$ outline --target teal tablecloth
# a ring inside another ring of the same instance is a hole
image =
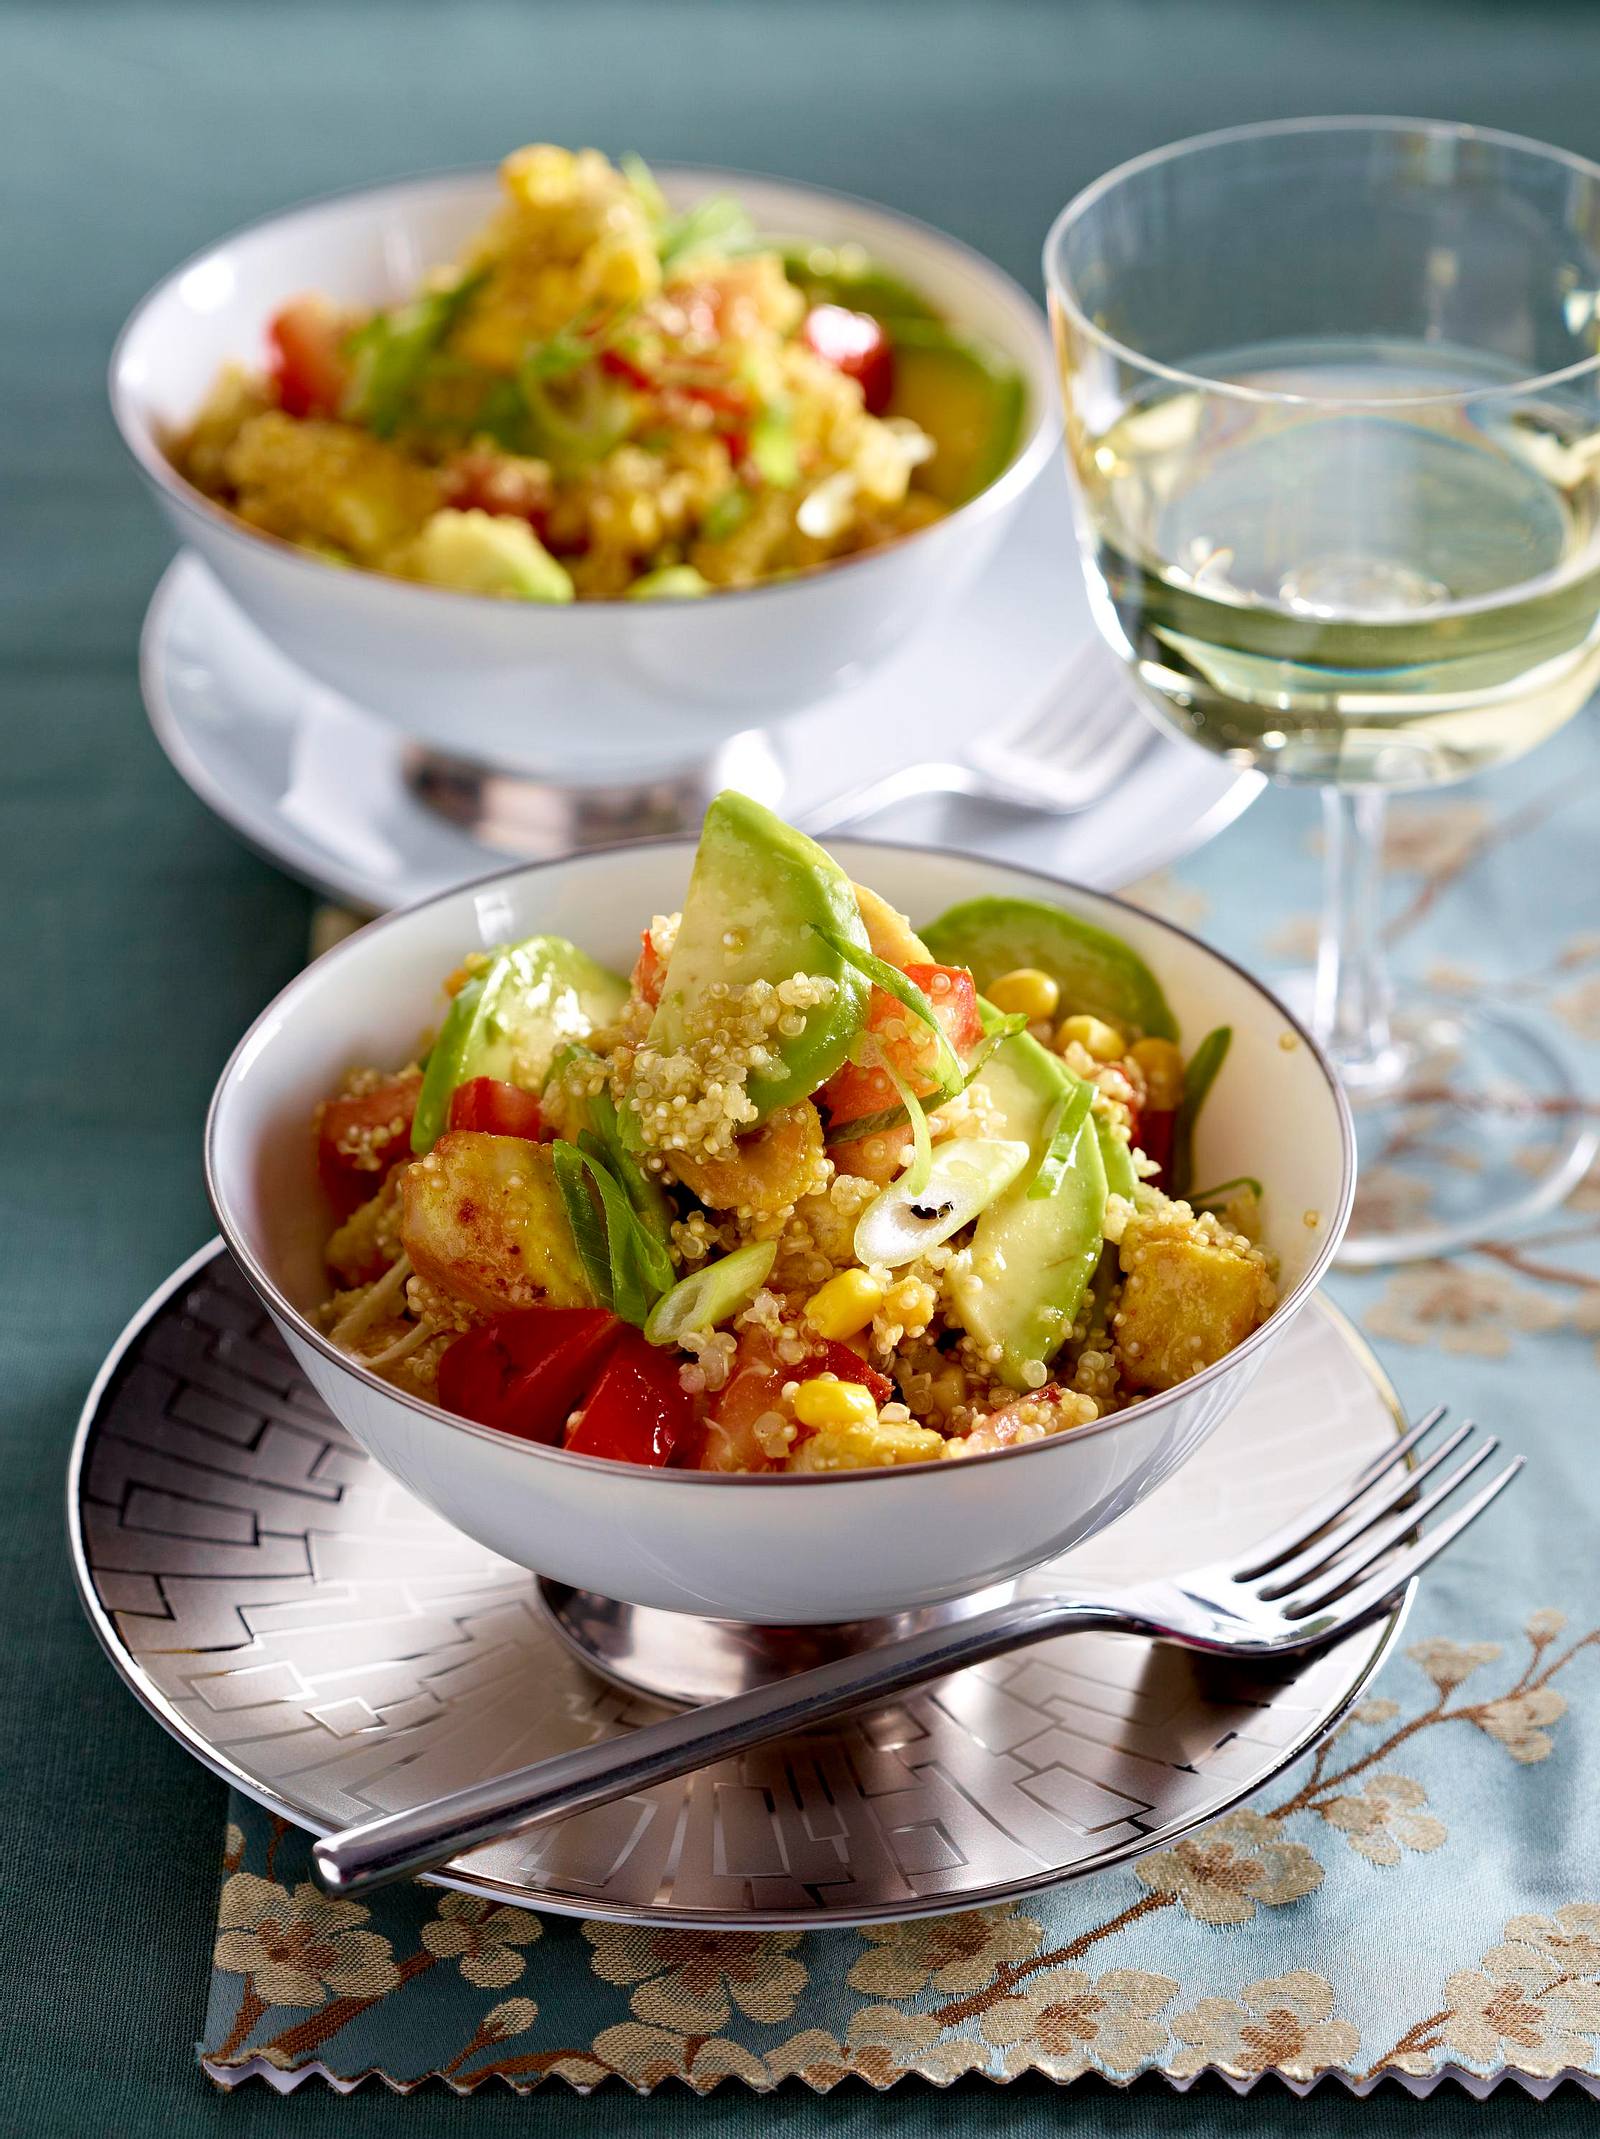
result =
[[[9,1874],[0,1919],[0,2130],[25,2136],[345,2130],[489,2132],[539,2122],[607,2129],[911,2131],[1277,2127],[1282,2097],[1260,2091],[1242,2108],[1214,2081],[1181,2098],[1161,2083],[954,2088],[748,2097],[447,2097],[214,2095],[194,2066],[214,1925],[224,1794],[137,1712],[105,1666],[74,1605],[62,1544],[60,1481],[71,1421],[103,1350],[132,1307],[209,1229],[195,1155],[204,1098],[232,1039],[303,954],[309,900],[231,841],[169,775],[143,727],[133,666],[138,620],[166,550],[102,411],[101,370],[116,324],[145,285],[204,238],[286,199],[431,164],[491,158],[514,140],[543,136],[776,170],[876,195],[956,230],[1029,279],[1049,214],[1079,182],[1129,152],[1198,127],[1293,111],[1406,108],[1483,119],[1600,152],[1600,21],[1589,8],[1353,3],[1301,11],[1244,0],[1113,0],[1073,7],[1015,0],[759,5],[593,0],[561,10],[498,0],[383,5],[131,3],[0,8],[0,438],[6,501],[0,532],[6,760],[0,802],[8,1125],[0,1239],[0,1760]],[[1482,2110],[1452,2095],[1355,2103],[1327,2088],[1291,2111],[1299,2131],[1549,2128],[1595,2114],[1574,2097],[1539,2108],[1507,2090]],[[1527,1601],[1580,1607],[1571,1576],[1581,1540],[1555,1540],[1546,1584],[1505,1584],[1485,1556],[1466,1636],[1513,1641]],[[1402,1363],[1407,1387],[1486,1372],[1514,1439],[1532,1414],[1520,1369],[1543,1362],[1533,1337],[1509,1333],[1511,1357],[1485,1369],[1461,1357]],[[1198,866],[1207,884],[1250,859],[1298,805],[1271,800]],[[1541,1814],[1593,1792],[1573,1760],[1575,1713],[1539,1773]],[[1463,1727],[1449,1751],[1464,1767],[1494,1756],[1501,1789],[1525,1771]],[[1474,1879],[1469,1833],[1445,1878]]]

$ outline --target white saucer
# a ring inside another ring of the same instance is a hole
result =
[[[87,1401],[72,1452],[68,1524],[78,1588],[100,1639],[129,1689],[192,1754],[265,1807],[317,1833],[416,1804],[485,1776],[634,1728],[660,1711],[586,1672],[548,1612],[535,1577],[496,1558],[414,1501],[349,1440],[305,1383],[242,1275],[215,1241],[158,1288],[113,1348]],[[1262,1787],[1326,1734],[1367,1685],[1397,1637],[1410,1594],[1394,1614],[1315,1655],[1244,1668],[1122,1635],[1081,1633],[961,1672],[895,1702],[460,1858],[436,1882],[521,1907],[675,1927],[817,1929],[991,1905],[1116,1865],[1177,1839]],[[1239,1403],[1179,1474],[1101,1536],[1023,1583],[1130,1581],[1242,1552],[1392,1445],[1402,1418],[1393,1388],[1353,1327],[1320,1294],[1300,1313]]]
[[[168,569],[149,607],[141,650],[142,688],[154,731],[170,762],[197,796],[256,850],[325,895],[368,912],[382,912],[504,867],[507,857],[423,803],[405,778],[403,740],[393,727],[304,675],[258,633],[196,557],[185,553]],[[832,796],[915,760],[961,757],[976,729],[1006,726],[1042,697],[1075,650],[1092,637],[1063,475],[1053,469],[1037,486],[1000,553],[971,598],[865,683],[771,734],[785,773],[783,807],[798,820]],[[989,852],[1097,887],[1116,888],[1176,860],[1233,821],[1259,792],[1262,779],[1152,730],[1152,744],[1110,799],[1075,817],[1053,818],[947,796],[908,802],[874,820],[880,836]],[[765,759],[761,737],[750,738],[752,755]],[[1127,719],[1144,721],[1130,694]]]

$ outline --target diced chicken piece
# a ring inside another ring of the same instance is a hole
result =
[[[550,1148],[521,1138],[458,1130],[441,1136],[427,1156],[407,1167],[401,1176],[401,1240],[416,1272],[440,1290],[488,1313],[537,1305],[586,1306],[592,1303],[555,1180]]]
[[[784,1211],[827,1183],[828,1167],[818,1109],[806,1100],[772,1114],[760,1127],[736,1139],[730,1151],[711,1158],[674,1150],[666,1155],[672,1171],[708,1209],[735,1211],[758,1221]]]
[[[1139,1211],[1128,1221],[1118,1250],[1125,1281],[1113,1322],[1115,1354],[1126,1386],[1143,1391],[1167,1390],[1213,1363],[1239,1345],[1271,1310],[1276,1293],[1261,1252],[1207,1214],[1197,1218],[1170,1206],[1152,1211]]]
[[[237,493],[236,511],[254,526],[292,542],[329,547],[361,563],[374,564],[419,530],[439,504],[439,482],[434,470],[418,465],[390,445],[351,425],[316,419],[297,420],[275,410],[247,420],[224,458],[225,477]]]

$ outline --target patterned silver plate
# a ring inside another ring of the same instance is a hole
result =
[[[119,1340],[89,1396],[72,1452],[68,1511],[76,1574],[89,1616],[122,1677],[157,1718],[208,1767],[271,1809],[318,1833],[429,1797],[489,1773],[626,1730],[658,1711],[587,1674],[550,1627],[531,1576],[487,1553],[412,1500],[352,1443],[303,1381],[222,1245],[213,1242],[160,1287]],[[1078,1635],[956,1675],[900,1703],[458,1860],[441,1883],[550,1911],[690,1927],[834,1926],[938,1913],[1022,1895],[1164,1845],[1266,1783],[1327,1731],[1369,1680],[1398,1631],[1399,1614],[1298,1668],[1245,1674],[1125,1636]],[[1070,1557],[1072,1577],[1122,1578],[1182,1566],[1241,1545],[1281,1521],[1386,1444],[1400,1416],[1392,1388],[1348,1322],[1320,1300],[1310,1304],[1213,1441],[1146,1505]]]

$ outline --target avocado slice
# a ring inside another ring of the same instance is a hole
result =
[[[1092,1117],[1099,1144],[1109,1194],[1115,1194],[1132,1203],[1138,1183],[1129,1146],[1116,1134],[1103,1116]]]
[[[996,1119],[989,1133],[1030,1144],[1030,1161],[1013,1184],[981,1213],[974,1232],[970,1267],[951,1281],[952,1298],[965,1328],[981,1346],[1000,1346],[999,1373],[1014,1388],[1029,1387],[1025,1370],[1030,1362],[1049,1362],[1070,1333],[1101,1254],[1108,1180],[1093,1117],[1083,1120],[1067,1162],[1047,1195],[1030,1194],[1051,1144],[1063,1105],[1079,1084],[1070,1071],[1028,1035],[1019,1034],[1001,1044],[979,1077]]]
[[[1149,1036],[1177,1040],[1179,1030],[1156,977],[1142,959],[1117,937],[1057,907],[1028,899],[987,897],[954,906],[922,931],[939,962],[969,966],[981,991],[1001,975],[1021,967],[1036,967],[1051,975],[1060,985],[1062,1013],[1086,1012],[1106,1020],[1132,1039]]]
[[[918,484],[952,509],[980,493],[1002,473],[1014,456],[1022,426],[1026,398],[1021,375],[1003,357],[980,342],[934,321],[906,319],[893,322],[894,382],[887,415],[909,419],[934,440],[936,451],[918,473]]]
[[[895,327],[901,321],[921,320],[937,323],[937,315],[925,298],[908,282],[876,261],[860,247],[848,245],[837,248],[818,244],[783,247],[782,256],[786,277],[802,291],[809,306],[834,304],[869,315]]]
[[[774,1035],[774,1060],[749,1076],[746,1090],[762,1118],[813,1093],[840,1065],[865,1020],[870,985],[826,939],[829,934],[867,952],[868,940],[849,878],[824,850],[755,801],[730,789],[715,797],[706,813],[677,937],[650,1032],[651,1045],[668,1054],[683,1046],[692,1018],[715,983],[741,985],[763,980],[776,984],[803,973],[835,983],[830,1000],[806,1013],[802,1032],[792,1036]]]
[[[432,514],[397,560],[407,575],[427,584],[457,592],[560,604],[574,601],[572,577],[542,545],[526,520],[474,510],[443,509]]]
[[[458,991],[428,1058],[412,1130],[412,1149],[417,1156],[429,1151],[446,1126],[452,1094],[460,1084],[477,1077],[491,1077],[537,1092],[559,1049],[616,1020],[628,998],[628,984],[562,937],[535,936],[503,949]]]

